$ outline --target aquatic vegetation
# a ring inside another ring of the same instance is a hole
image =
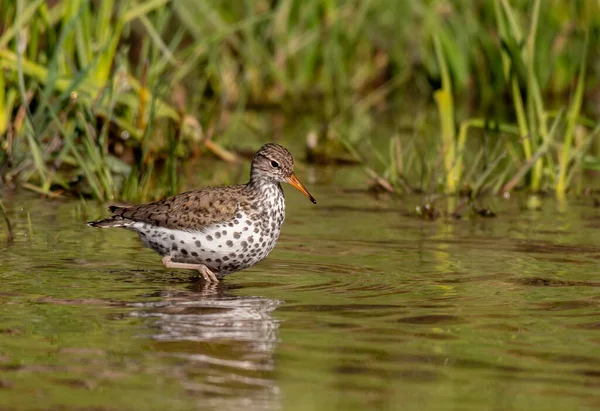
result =
[[[440,165],[437,183],[442,190],[448,193],[458,193],[466,189],[475,195],[483,190],[500,193],[511,191],[519,185],[533,192],[553,190],[561,197],[569,190],[580,193],[582,188],[582,173],[586,170],[597,170],[600,159],[589,151],[598,138],[598,123],[587,118],[582,111],[589,55],[593,16],[599,11],[587,2],[580,11],[579,32],[583,38],[578,57],[572,60],[572,66],[578,69],[578,74],[570,80],[574,85],[572,94],[566,104],[545,96],[543,90],[549,95],[547,83],[542,84],[543,68],[551,62],[538,62],[539,56],[545,54],[548,43],[539,41],[538,36],[547,41],[549,33],[539,31],[550,27],[551,11],[541,11],[541,0],[534,1],[530,11],[529,27],[523,29],[519,23],[519,13],[508,1],[494,0],[493,4],[498,40],[494,42],[484,41],[489,68],[504,80],[504,84],[496,84],[494,97],[500,101],[508,93],[512,114],[503,118],[499,116],[469,117],[463,114],[464,120],[458,120],[455,87],[457,83],[456,64],[452,73],[452,59],[461,52],[453,44],[454,40],[446,29],[432,33],[432,41],[439,72],[439,87],[433,94],[439,118],[439,140],[430,144],[439,147],[438,157],[428,161]],[[399,179],[396,174],[388,179],[393,185]],[[484,141],[478,144],[469,142],[482,136]],[[572,186],[574,178],[578,178],[578,185]],[[485,98],[482,94],[480,101],[485,104]],[[579,140],[574,140],[575,129]],[[544,24],[539,23],[543,13]],[[521,34],[528,29],[527,37]],[[488,46],[495,43],[495,49]]]
[[[14,234],[10,220],[6,214],[6,210],[1,200],[0,202],[0,213],[4,222],[6,226],[7,238],[8,241],[12,241],[14,238]]]
[[[14,183],[48,196],[67,194],[110,200],[118,198],[139,201],[177,192],[183,159],[208,153],[229,162],[237,162],[236,151],[256,148],[266,140],[284,138],[296,146],[311,135],[309,159],[335,156],[362,164],[368,174],[387,190],[459,193],[464,191],[497,193],[523,187],[535,191],[582,192],[585,173],[600,169],[594,106],[588,104],[600,84],[597,65],[599,4],[553,0],[552,6],[517,0],[415,2],[346,0],[303,3],[292,0],[242,2],[171,0],[93,2],[88,0],[48,1],[7,0],[0,5],[0,172],[4,183]],[[292,133],[288,131],[291,121],[299,123]]]

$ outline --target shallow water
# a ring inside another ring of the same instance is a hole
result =
[[[552,200],[544,200],[541,211],[524,211],[519,198],[488,200],[498,218],[422,221],[402,213],[420,202],[416,197],[394,202],[351,191],[342,185],[309,185],[319,204],[315,206],[287,186],[288,215],[279,243],[269,258],[254,268],[228,276],[221,286],[209,287],[189,280],[189,272],[164,270],[157,255],[142,247],[133,232],[91,229],[82,222],[105,215],[100,205],[88,204],[85,215],[78,201],[44,201],[26,193],[3,198],[17,236],[12,243],[5,241],[4,224],[0,236],[0,404],[2,409],[93,409],[346,410],[483,410],[579,410],[600,408],[600,211],[587,200],[574,201],[560,214]],[[349,179],[329,176],[332,181]]]

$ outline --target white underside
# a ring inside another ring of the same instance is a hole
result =
[[[136,222],[127,227],[138,233],[145,246],[154,250],[162,255],[170,255],[174,261],[203,264],[216,271],[224,274],[252,266],[266,257],[274,247],[279,236],[282,220],[274,222],[270,217],[259,223],[248,219],[246,213],[240,212],[242,218],[236,218],[232,228],[227,223],[208,226],[201,231],[182,231],[159,227],[150,227],[144,223]],[[264,228],[270,229],[269,235],[265,235]],[[233,269],[232,265],[238,265],[240,268]]]

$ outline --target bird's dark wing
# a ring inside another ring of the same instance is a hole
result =
[[[110,210],[115,216],[134,221],[146,223],[171,229],[200,230],[208,225],[215,224],[234,219],[241,201],[244,185],[236,186],[214,187],[184,193],[155,202],[127,207],[117,206],[111,206]]]

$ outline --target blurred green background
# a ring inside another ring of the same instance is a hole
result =
[[[600,2],[580,0],[488,0],[476,1],[318,0],[307,2],[293,0],[197,1],[193,0],[105,1],[4,0],[0,4],[0,171],[3,185],[19,186],[48,195],[65,195],[141,201],[175,193],[182,187],[179,176],[188,159],[208,155],[235,164],[269,140],[291,146],[299,160],[333,165],[352,164],[365,170],[365,183],[388,191],[460,194],[470,196],[516,190],[584,194],[594,188],[594,178],[600,170],[597,114],[600,85]]]

